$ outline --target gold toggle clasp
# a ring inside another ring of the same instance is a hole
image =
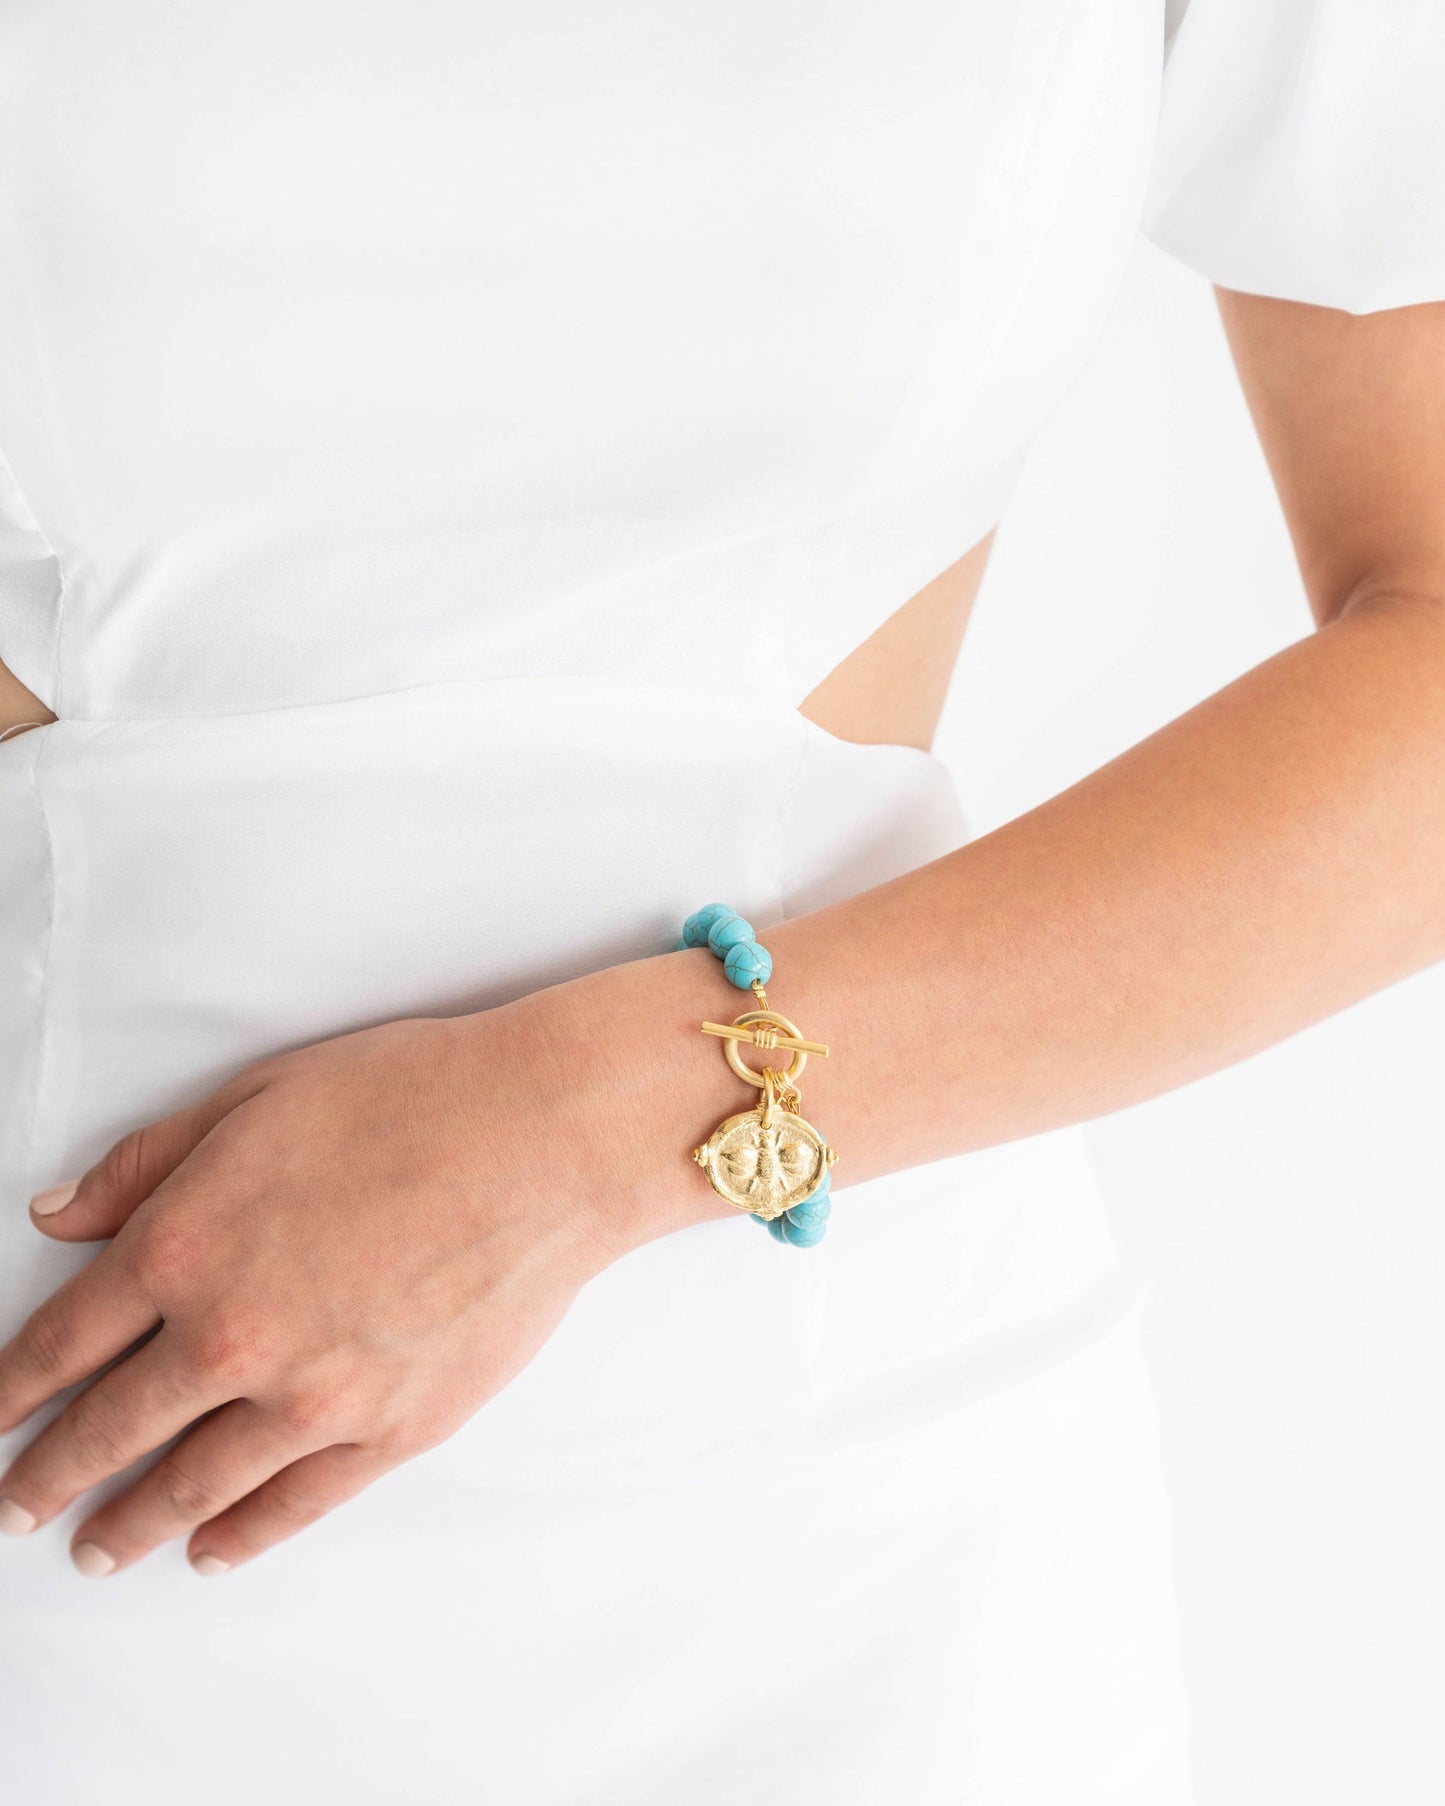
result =
[[[760,1010],[742,1013],[730,1026],[707,1021],[701,1024],[702,1032],[723,1038],[725,1055],[732,1070],[745,1081],[761,1088],[765,1082],[761,1072],[747,1065],[738,1051],[740,1044],[756,1045],[763,1048],[782,1047],[792,1050],[792,1059],[779,1076],[791,1086],[803,1071],[810,1053],[828,1057],[828,1045],[807,1040],[795,1024],[777,1012]]]

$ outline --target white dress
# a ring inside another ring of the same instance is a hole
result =
[[[577,972],[669,948],[687,911],[722,896],[763,927],[927,861],[968,838],[948,771],[926,751],[843,742],[798,715],[797,702],[856,643],[995,524],[1029,441],[1098,333],[1139,221],[1203,271],[1236,286],[1362,310],[1445,294],[1436,107],[1445,61],[1434,5],[1196,0],[1165,61],[1160,0],[738,0],[738,4],[269,0],[242,5],[5,0],[0,17],[0,656],[61,718],[0,743],[0,1332],[92,1254],[38,1236],[25,1203],[138,1124],[201,1097],[252,1057],[399,1015],[477,1010]],[[1182,1801],[1186,1737],[1154,1420],[1138,1348],[1139,1281],[1120,1261],[1079,1136],[1071,1130],[841,1188],[826,1243],[802,1255],[731,1221],[654,1242],[594,1280],[532,1365],[458,1435],[246,1569],[200,1584],[175,1544],[109,1582],[79,1579],[65,1552],[77,1516],[0,1548],[0,1794],[36,1806],[479,1801],[508,1806],[1047,1806]]]

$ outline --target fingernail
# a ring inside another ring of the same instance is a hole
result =
[[[75,1546],[71,1552],[72,1562],[81,1574],[87,1577],[102,1577],[111,1573],[116,1567],[115,1559],[96,1543],[84,1541]]]
[[[9,1536],[20,1536],[28,1534],[35,1529],[37,1521],[34,1515],[9,1498],[0,1498],[0,1533]]]
[[[223,1559],[208,1553],[202,1553],[191,1558],[191,1565],[196,1573],[204,1577],[215,1577],[229,1571],[231,1564]]]
[[[31,1199],[29,1208],[34,1215],[44,1217],[54,1215],[66,1207],[75,1195],[79,1180],[61,1183],[43,1190]]]

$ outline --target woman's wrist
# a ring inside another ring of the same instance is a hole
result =
[[[700,1032],[704,1020],[727,1022],[758,1005],[752,993],[728,982],[721,961],[706,946],[636,959],[561,982],[470,1019],[488,1026],[477,1038],[480,1057],[468,1093],[484,1100],[500,1023],[506,1023],[505,1042],[529,1062],[529,1088],[538,1114],[527,1135],[554,1173],[581,1235],[617,1256],[640,1244],[704,1221],[736,1219],[745,1213],[719,1195],[691,1156],[726,1116],[753,1109],[762,1095],[730,1073],[717,1038]],[[849,928],[841,907],[757,930],[776,962],[767,984],[769,1005],[798,1023],[807,1037],[832,1044],[829,1058],[811,1057],[803,1080],[803,1113],[842,1154],[836,1181],[846,1185],[888,1169],[892,1150],[872,1145],[879,1087],[866,1062],[881,1057],[871,963],[848,950]],[[788,1065],[787,1052],[747,1049],[742,1056],[753,1067]]]
[[[692,1224],[739,1215],[710,1186],[689,1155],[729,1109],[747,1105],[711,1040],[698,1031],[703,1018],[738,1014],[739,994],[723,977],[717,961],[702,949],[662,954],[609,967],[545,988],[485,1015],[509,1017],[510,1035],[531,1065],[537,1112],[536,1137],[586,1236],[617,1257],[634,1247]],[[486,1072],[475,1075],[484,1096]],[[493,1032],[483,1045],[495,1047]]]

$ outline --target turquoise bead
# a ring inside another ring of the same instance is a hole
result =
[[[736,914],[729,905],[714,903],[705,906],[689,915],[683,925],[683,939],[688,947],[699,947],[707,944],[709,931],[716,921]]]
[[[678,951],[691,950],[694,944],[688,941],[685,936],[676,942],[674,950]]]
[[[785,1213],[786,1219],[794,1226],[825,1223],[831,1213],[831,1198],[824,1192],[814,1194],[806,1200],[790,1207]]]
[[[725,957],[729,948],[738,943],[755,941],[755,935],[752,926],[739,915],[731,914],[715,919],[707,933],[707,944],[719,958]]]
[[[780,1217],[773,1219],[758,1219],[764,1221],[769,1232],[778,1242],[786,1242],[787,1238],[785,1231],[785,1217]]]
[[[748,989],[755,981],[766,984],[772,973],[773,965],[771,955],[754,940],[737,941],[727,949],[724,961],[725,976],[738,989]]]
[[[780,1238],[792,1246],[803,1248],[815,1246],[822,1240],[826,1232],[826,1223],[820,1222],[798,1224],[789,1220],[789,1216],[786,1212],[783,1217],[776,1220],[784,1225]]]

